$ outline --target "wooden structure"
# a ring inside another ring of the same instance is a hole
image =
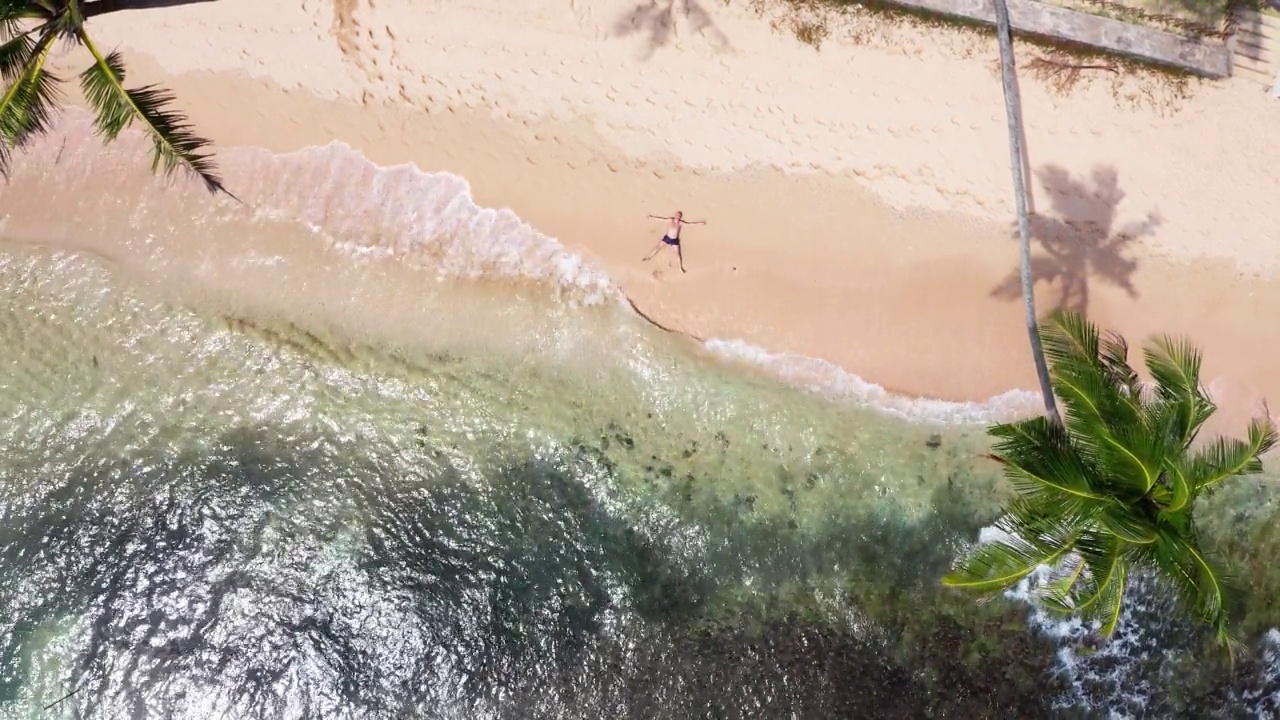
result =
[[[1270,88],[1276,84],[1280,70],[1280,16],[1249,11],[1241,11],[1238,15],[1238,28],[1227,44],[1232,52],[1232,76],[1260,83]]]

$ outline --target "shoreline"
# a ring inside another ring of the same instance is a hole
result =
[[[733,160],[714,147],[714,127],[656,135],[674,112],[713,126],[717,104],[731,111],[738,95],[777,91],[714,87],[701,80],[702,105],[665,105],[650,94],[628,128],[595,105],[564,104],[531,121],[527,106],[547,102],[571,80],[593,92],[618,81],[619,69],[570,67],[563,78],[529,86],[526,107],[455,81],[451,97],[439,91],[481,58],[493,66],[489,82],[522,63],[534,40],[515,17],[490,27],[507,55],[464,43],[429,91],[403,82],[394,101],[385,85],[406,75],[408,53],[380,62],[387,50],[352,61],[340,18],[312,6],[317,36],[295,26],[297,8],[256,15],[240,0],[103,17],[98,34],[124,44],[133,82],[162,81],[176,93],[179,107],[222,148],[250,146],[281,152],[342,140],[382,167],[404,163],[466,177],[478,205],[507,209],[604,271],[653,321],[694,337],[742,340],[770,351],[814,357],[903,396],[973,403],[1034,385],[1020,298],[996,291],[1017,267],[1017,249],[1006,224],[992,219],[1006,214],[1007,148],[999,124],[999,85],[978,56],[957,67],[956,85],[986,74],[983,85],[968,87],[979,117],[927,71],[959,62],[919,45],[895,54],[874,46],[835,46],[820,53],[776,32],[768,52],[789,44],[789,60],[838,66],[841,53],[864,60],[853,86],[873,70],[917,69],[892,91],[911,93],[924,81],[939,112],[876,92],[885,108],[823,97],[814,82],[792,93],[793,120],[743,109],[741,125],[761,127],[765,149]],[[1099,108],[1100,88],[1055,101],[1034,81],[1024,80],[1032,157],[1045,225],[1037,235],[1055,238],[1042,268],[1057,277],[1037,286],[1041,314],[1058,301],[1084,306],[1098,324],[1121,331],[1135,348],[1153,331],[1189,335],[1207,354],[1203,379],[1227,407],[1234,432],[1262,397],[1280,397],[1280,374],[1266,360],[1280,350],[1280,331],[1251,327],[1250,319],[1280,301],[1280,283],[1272,275],[1280,244],[1250,218],[1280,219],[1280,211],[1257,205],[1258,186],[1234,193],[1212,181],[1233,169],[1214,168],[1201,180],[1206,219],[1187,206],[1188,176],[1207,153],[1110,167],[1092,162],[1127,142],[1145,148],[1168,140],[1130,133],[1191,137],[1216,121],[1212,103],[1244,96],[1230,86],[1206,86],[1171,118]],[[711,224],[690,229],[686,241],[688,276],[640,264],[662,229],[644,216],[677,209]],[[725,58],[691,39],[654,58],[667,69],[699,61],[733,72],[747,40]],[[855,116],[866,133],[835,145],[808,129],[832,126],[819,114],[824,99]],[[482,9],[432,9],[432,21],[453,28]],[[240,30],[187,49],[176,45],[193,34],[238,24]],[[1242,160],[1262,184],[1273,144]],[[789,128],[804,131],[794,142],[805,152],[770,158]],[[1064,133],[1052,112],[1102,115]],[[1280,113],[1253,119],[1252,134],[1280,127]],[[624,85],[639,96],[662,86],[655,76]],[[285,53],[306,47],[307,68],[288,65]],[[805,158],[835,152],[834,169]],[[901,170],[875,161],[897,150]],[[1205,227],[1218,227],[1222,243],[1207,244]],[[951,114],[952,131],[928,125]],[[281,47],[261,47],[263,34],[275,36]],[[1225,148],[1240,138],[1204,139]],[[406,12],[393,1],[378,13]],[[1057,172],[1056,160],[1081,155]],[[366,21],[367,37],[382,32]]]

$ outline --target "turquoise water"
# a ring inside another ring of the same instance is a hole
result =
[[[903,420],[847,395],[825,395],[651,328],[613,299],[605,279],[529,234],[520,262],[476,253],[499,242],[417,248],[403,218],[299,209],[288,204],[288,164],[318,161],[250,153],[236,172],[266,174],[250,217],[173,190],[162,205],[158,189],[114,166],[116,155],[76,157],[66,161],[119,172],[125,189],[106,199],[76,187],[63,170],[27,169],[22,192],[74,195],[56,220],[25,217],[19,193],[0,200],[12,242],[0,246],[0,619],[0,718],[949,717],[1269,717],[1280,711],[1274,568],[1276,495],[1269,477],[1236,483],[1205,507],[1205,532],[1244,569],[1244,620],[1253,652],[1232,671],[1206,651],[1201,633],[1176,621],[1158,588],[1137,587],[1116,642],[1094,654],[1081,650],[1084,628],[1043,619],[1017,598],[979,605],[938,586],[953,556],[992,520],[1005,490],[986,459],[982,425]],[[453,222],[453,236],[534,231],[479,216]],[[379,207],[396,207],[386,176],[367,178],[340,165],[334,175],[376,186]],[[355,216],[390,250],[368,259]],[[454,197],[438,206],[472,213]]]

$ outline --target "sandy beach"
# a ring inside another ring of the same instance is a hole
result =
[[[219,0],[113,14],[92,21],[100,43],[125,49],[134,82],[161,81],[174,90],[197,128],[223,148],[254,146],[281,152],[341,140],[382,166],[404,163],[463,175],[480,205],[506,208],[599,266],[654,320],[699,338],[741,339],[770,350],[822,358],[898,393],[954,400],[980,400],[1034,383],[1016,281],[1017,248],[1011,237],[1012,194],[994,39],[866,17],[829,20],[833,32],[818,49],[800,43],[771,10],[717,2],[657,3],[533,0],[517,5],[489,1],[321,0],[266,4],[252,0]],[[1116,86],[1106,74],[1065,96],[1026,76],[1022,87],[1035,194],[1040,309],[1072,306],[1135,340],[1152,332],[1187,334],[1208,352],[1204,380],[1233,415],[1255,412],[1260,397],[1280,398],[1279,327],[1267,320],[1280,298],[1280,209],[1276,205],[1280,106],[1259,86],[1234,81],[1191,84],[1183,97],[1152,80],[1135,79]],[[684,275],[666,257],[640,263],[664,229],[646,216],[678,210],[708,225],[686,229]]]

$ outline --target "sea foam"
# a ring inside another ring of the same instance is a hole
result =
[[[742,340],[712,338],[703,343],[710,352],[723,359],[759,367],[803,388],[822,394],[847,399],[876,408],[887,414],[913,421],[937,421],[951,423],[987,423],[1004,421],[1036,412],[1039,395],[1027,390],[1011,390],[981,402],[958,402],[898,395],[824,360],[796,354],[770,351]]]
[[[511,210],[481,207],[474,201],[468,180],[450,172],[425,172],[411,163],[381,168],[351,146],[337,141],[280,155],[248,147],[229,153],[228,163],[251,172],[241,172],[256,218],[299,222],[330,242],[337,251],[357,256],[412,258],[431,268],[439,277],[473,279],[520,279],[551,282],[569,302],[594,306],[621,296],[609,277],[556,240],[538,231]]]

